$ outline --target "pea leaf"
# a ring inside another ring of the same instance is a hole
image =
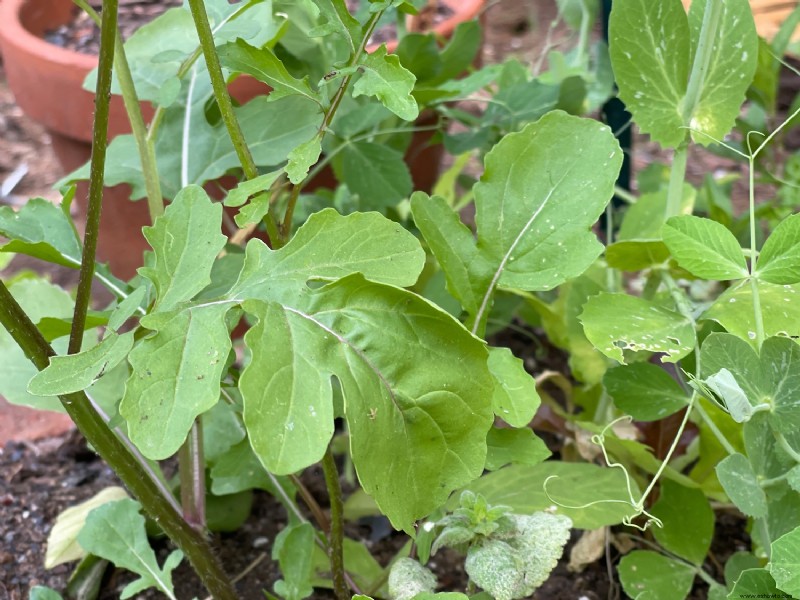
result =
[[[618,572],[624,591],[629,597],[641,600],[680,600],[686,597],[691,590],[695,575],[695,570],[692,566],[671,559],[654,551],[642,550],[635,550],[622,558],[618,567]]]
[[[548,458],[551,452],[540,438],[536,436],[532,430],[526,427],[518,429],[492,427],[487,436],[487,449],[486,470],[495,471],[509,464],[527,465],[532,466],[538,464]]]
[[[8,206],[0,207],[0,235],[9,239],[0,248],[1,252],[10,252],[29,255],[53,263],[73,268],[79,268],[82,254],[81,245],[74,227],[65,212],[51,202],[41,198],[33,198],[17,211]]]
[[[163,568],[158,565],[155,554],[148,543],[144,517],[139,513],[141,505],[130,498],[107,503],[91,512],[86,519],[86,523],[78,536],[78,542],[85,551],[115,563],[116,567],[125,568],[141,577],[127,585],[119,597],[123,599],[129,598],[153,586],[169,597],[174,598],[172,572],[184,556],[180,550],[174,550],[166,559]]]
[[[516,465],[507,467],[486,475],[468,485],[466,489],[483,496],[489,504],[509,506],[515,514],[529,514],[539,511],[549,510],[555,505],[555,513],[567,516],[573,521],[574,527],[581,529],[593,529],[622,522],[623,518],[632,514],[634,510],[630,505],[624,476],[619,470],[604,468],[589,463],[569,463],[557,461],[547,461],[534,466]],[[448,509],[457,509],[459,494],[454,494],[448,502]],[[638,493],[636,483],[632,482],[634,496]],[[594,503],[602,499],[615,501]]]
[[[681,102],[685,95],[689,76],[691,45],[687,17],[680,0],[669,0],[654,2],[647,0],[622,0],[614,3],[609,24],[609,50],[620,97],[633,115],[641,131],[648,134],[663,146],[677,146],[686,136],[681,108]]]
[[[281,545],[273,550],[273,557],[278,559],[283,578],[275,582],[274,587],[276,593],[286,600],[302,600],[314,593],[311,585],[312,571],[312,560],[315,534],[313,526],[306,522],[297,525],[291,526],[280,534]]]
[[[56,591],[50,588],[43,586],[38,585],[30,587],[29,600],[62,600],[62,596]]]
[[[689,125],[693,128],[692,137],[696,143],[708,145],[724,138],[732,128],[756,71],[758,56],[758,39],[749,0],[728,0],[721,5],[720,23],[712,43],[710,61],[703,77],[700,98],[690,113]],[[693,51],[696,51],[707,3],[693,2],[689,11],[688,20]]]
[[[255,450],[270,472],[288,472],[317,461],[330,435],[331,376],[335,376],[342,387],[353,459],[362,485],[396,526],[405,528],[440,505],[450,492],[479,474],[485,462],[485,435],[491,421],[488,403],[490,388],[484,348],[448,315],[403,290],[368,282],[356,274],[314,291],[297,292],[277,305],[255,300],[244,303],[244,309],[258,318],[260,323],[244,338],[254,355],[240,382],[245,404],[245,421]],[[281,319],[285,334],[281,334],[282,343],[291,338],[293,345],[286,353],[299,374],[287,373],[284,363],[269,362],[257,349],[266,342],[265,333]],[[300,384],[316,371],[314,388],[319,390],[311,404],[294,407]],[[276,422],[266,411],[267,402],[291,408],[293,417]],[[317,446],[304,447],[310,431]],[[396,450],[390,457],[383,451],[388,445]],[[288,449],[282,454],[274,452],[275,447]],[[455,418],[451,407],[461,406]]]
[[[740,244],[729,230],[723,225],[714,221],[690,215],[670,218],[661,231],[664,242],[679,265],[698,277],[706,279],[722,281],[747,278],[749,274]]]
[[[760,486],[756,475],[748,459],[743,454],[735,453],[727,457],[717,465],[716,470],[720,482],[733,503],[746,515],[757,518],[761,518],[767,516],[767,499],[764,491]]]
[[[800,336],[800,303],[797,298],[800,287],[795,285],[783,286],[757,281],[765,332],[767,336],[781,335]],[[730,333],[748,342],[755,348],[756,332],[752,299],[752,289],[750,285],[746,285],[727,289],[701,317],[716,321]]]
[[[768,570],[763,568],[754,568],[744,570],[734,584],[728,598],[730,600],[734,600],[745,597],[780,597],[782,591],[777,588],[773,578]]]
[[[785,434],[792,434],[800,430],[800,346],[794,340],[783,337],[771,337],[764,341],[761,351],[761,363],[762,373],[769,376],[764,379],[771,384],[767,392],[771,396],[773,408],[769,415],[771,424],[774,429]]]
[[[527,373],[521,360],[517,358],[506,348],[490,348],[488,366],[495,380],[495,384],[492,400],[493,409],[496,415],[514,427],[525,427],[532,419],[541,402],[536,387],[534,379]]]
[[[143,229],[145,237],[153,249],[155,258],[153,267],[142,267],[139,272],[153,282],[157,293],[156,309],[164,311],[172,309],[181,302],[190,299],[210,283],[210,275],[213,259],[225,245],[226,238],[220,231],[222,208],[219,204],[212,203],[205,191],[200,186],[190,186],[183,189],[168,206],[164,214],[156,219],[154,225]]]
[[[363,72],[353,88],[353,97],[364,95],[377,97],[384,106],[401,118],[407,121],[413,121],[419,116],[419,110],[416,101],[411,94],[416,80],[415,76],[401,65],[398,57],[393,54],[388,54],[385,44],[375,51],[364,55],[359,65],[359,71]]]
[[[490,282],[481,293],[478,311],[470,320],[476,332],[483,328],[493,293],[497,287],[530,290],[548,290],[581,273],[598,257],[603,248],[590,229],[613,194],[614,181],[622,159],[622,154],[612,132],[603,125],[555,111],[528,125],[521,132],[508,135],[486,155],[484,175],[474,189],[479,253],[491,267]]]
[[[28,385],[29,393],[41,396],[57,396],[83,390],[89,387],[104,373],[112,369],[126,358],[134,343],[134,332],[119,335],[110,331],[103,340],[95,346],[76,354],[50,357],[50,365],[32,378]]]
[[[771,553],[770,572],[780,590],[793,596],[800,595],[800,528],[796,528],[774,541],[771,546]]]
[[[319,95],[313,91],[308,81],[308,76],[298,79],[291,75],[281,61],[269,47],[256,48],[240,38],[235,41],[216,48],[223,66],[240,73],[245,73],[267,84],[272,88],[268,96],[268,100],[272,101],[291,95],[300,95],[320,104]]]
[[[607,371],[603,378],[603,386],[618,408],[639,421],[653,421],[665,418],[687,406],[687,396],[676,381],[663,369],[653,364],[643,362],[617,366]]]
[[[625,364],[624,349],[637,353],[644,351],[648,352],[665,353],[661,358],[662,362],[676,362],[687,355],[694,349],[696,342],[694,324],[678,313],[667,309],[644,299],[623,294],[612,294],[603,292],[588,299],[580,318],[587,337],[598,350],[610,358]]]
[[[665,479],[661,486],[661,495],[651,511],[653,515],[660,519],[665,524],[663,528],[653,528],[653,535],[663,548],[699,566],[703,564],[711,544],[714,530],[715,517],[708,500],[702,490],[689,488]]]
[[[783,219],[768,237],[762,248],[757,261],[755,276],[764,281],[775,284],[794,284],[800,282],[800,228],[800,213]]]

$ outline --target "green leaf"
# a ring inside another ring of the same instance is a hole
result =
[[[587,463],[569,463],[557,461],[547,461],[534,466],[520,465],[507,467],[483,476],[464,488],[484,497],[489,504],[509,506],[515,514],[528,514],[549,509],[555,505],[555,513],[567,516],[573,521],[574,527],[581,529],[593,529],[622,522],[623,518],[634,513],[635,509],[630,505],[624,475],[620,470],[601,467]],[[453,509],[458,506],[458,493],[448,500],[448,508]],[[637,485],[632,481],[633,495],[638,496]],[[591,503],[592,505],[579,508],[570,508]],[[599,500],[610,500],[614,502],[594,502]],[[550,496],[545,493],[545,485]]]
[[[491,267],[490,281],[481,298],[474,320],[479,330],[485,319],[496,287],[515,288],[532,291],[548,290],[585,271],[603,250],[591,229],[612,195],[614,182],[622,160],[622,153],[611,131],[597,122],[575,117],[556,111],[525,127],[521,132],[508,135],[486,155],[484,175],[474,189],[479,253]]]
[[[800,527],[798,527],[773,542],[771,546],[771,553],[770,572],[780,590],[794,596],[800,595]]]
[[[38,585],[31,587],[28,600],[62,600],[62,596],[56,591],[50,588],[43,586]]]
[[[262,489],[267,490],[276,495],[277,491],[274,486],[263,466],[255,455],[248,440],[244,440],[232,447],[224,454],[217,459],[210,473],[212,482],[211,490],[214,495],[225,495],[237,493],[249,489]]]
[[[487,456],[485,468],[490,471],[495,471],[509,464],[513,464],[533,466],[545,460],[552,454],[541,439],[529,428],[513,429],[492,427],[487,436]]]
[[[764,379],[769,385],[768,393],[773,407],[769,417],[773,429],[786,434],[792,434],[800,430],[800,346],[792,339],[781,337],[771,337],[764,341],[761,351],[761,366]]]
[[[793,336],[800,336],[800,303],[798,297],[800,286],[791,285],[783,286],[757,281],[765,332],[766,336],[784,335]],[[752,288],[750,284],[726,290],[701,317],[716,321],[731,333],[755,346],[756,340],[756,329],[754,319]]]
[[[483,264],[478,254],[476,243],[471,231],[462,223],[457,213],[439,196],[430,197],[423,192],[415,192],[411,197],[411,208],[415,223],[422,234],[445,274],[448,290],[469,314],[475,314],[479,307],[480,287],[488,286],[491,275],[486,264],[483,275],[479,271]]]
[[[300,184],[307,176],[310,168],[318,161],[322,151],[321,139],[319,135],[315,135],[314,137],[298,146],[288,154],[288,163],[286,167],[286,172],[289,179],[293,184]]]
[[[66,509],[57,516],[54,524],[48,535],[46,552],[44,563],[46,569],[51,569],[55,566],[83,558],[88,554],[77,542],[78,534],[83,527],[87,516],[92,510],[108,502],[128,498],[128,494],[122,487],[106,487],[86,501]]]
[[[252,179],[241,181],[233,190],[229,191],[224,201],[225,206],[239,207],[246,203],[250,197],[262,192],[266,192],[283,172],[283,170],[277,170],[270,173],[264,174]]]
[[[167,311],[184,301],[191,299],[211,282],[210,276],[213,260],[225,245],[226,237],[221,233],[222,207],[217,203],[212,203],[205,191],[197,186],[190,186],[183,189],[168,206],[164,214],[156,219],[154,225],[143,229],[145,237],[154,251],[155,260],[152,267],[143,267],[138,271],[153,282],[157,293],[156,310]]]
[[[156,460],[164,459],[175,453],[183,442],[196,417],[213,407],[219,399],[221,378],[231,345],[225,316],[232,303],[212,303],[169,312],[151,314],[141,320],[142,326],[157,332],[139,343],[128,355],[132,369],[119,410],[128,423],[130,438],[146,457]]]
[[[745,570],[754,569],[759,568],[760,562],[758,558],[750,552],[742,551],[737,551],[729,557],[724,566],[724,574],[725,582],[729,588],[733,588],[734,584],[740,577]]]
[[[757,518],[761,518],[767,516],[767,499],[764,491],[760,486],[756,475],[749,461],[744,455],[737,453],[728,456],[716,466],[716,471],[720,482],[733,503],[746,515]]]
[[[244,302],[245,310],[259,319],[259,324],[244,337],[254,356],[240,381],[245,404],[245,421],[256,452],[271,472],[286,472],[315,462],[332,432],[330,378],[335,375],[342,389],[353,460],[363,486],[397,528],[405,528],[443,503],[450,492],[480,474],[485,462],[485,435],[492,421],[489,405],[491,386],[484,347],[447,314],[404,290],[369,282],[356,274],[315,290],[300,289],[276,303],[255,300]],[[273,339],[265,333],[281,324],[281,346],[291,370],[262,347]],[[311,376],[316,394],[296,405],[299,390]],[[290,417],[277,422],[267,411],[266,404],[292,411]],[[263,298],[281,298],[276,289]],[[318,447],[306,448],[309,439],[317,440]],[[387,446],[394,449],[390,456],[384,451]]]
[[[126,323],[140,308],[144,300],[147,293],[147,286],[141,286],[134,290],[118,304],[108,319],[107,325],[112,331],[116,331]]]
[[[360,589],[379,589],[376,595],[381,598],[388,598],[388,591],[385,585],[385,571],[362,542],[358,542],[349,538],[344,538],[344,555],[345,569],[351,576]],[[313,550],[313,559],[314,577],[312,585],[318,587],[332,589],[330,558],[325,551],[315,544]]]
[[[639,198],[636,203],[628,207],[624,215],[617,240],[648,241],[661,240],[661,234],[665,219],[667,203],[667,187],[644,193]],[[691,214],[695,201],[696,191],[690,184],[686,183],[682,187],[681,214]],[[641,181],[638,186],[643,187]]]
[[[298,79],[292,76],[281,61],[269,47],[256,48],[240,38],[236,41],[217,48],[220,60],[223,66],[237,72],[245,73],[267,84],[272,88],[268,96],[268,100],[272,101],[291,95],[300,95],[320,104],[319,95],[311,89],[308,80],[308,76]]]
[[[624,349],[636,353],[644,351],[665,354],[661,358],[661,362],[676,362],[687,355],[694,349],[696,342],[694,324],[678,313],[644,299],[624,294],[612,294],[603,292],[588,299],[580,318],[587,337],[598,350],[610,358],[625,364]]]
[[[409,169],[401,153],[389,146],[363,141],[347,144],[341,153],[341,166],[339,177],[347,185],[351,192],[358,194],[365,205],[371,209],[378,210],[393,206],[410,194],[413,188],[413,184]]]
[[[320,14],[325,20],[324,24],[315,28],[309,32],[309,36],[322,36],[334,32],[344,37],[347,42],[349,47],[350,55],[354,55],[361,38],[361,28],[359,22],[350,14],[346,5],[345,0],[320,0],[314,3],[319,8]]]
[[[796,214],[783,219],[768,237],[759,254],[755,276],[764,281],[775,284],[792,284],[800,282],[800,239],[800,214]]]
[[[63,408],[58,398],[35,396],[27,391],[28,382],[37,374],[37,370],[4,327],[0,327],[0,395],[10,403],[28,406],[39,409],[63,412]],[[11,293],[31,320],[35,323],[46,317],[65,319],[71,319],[74,304],[71,298],[64,290],[41,279],[20,279],[7,287]],[[56,352],[66,353],[67,343],[64,339],[56,341],[53,345]]]
[[[781,597],[781,591],[776,587],[775,582],[767,569],[762,568],[746,569],[741,574],[735,583],[728,597],[729,600],[737,600],[748,597],[762,597],[770,598]]]
[[[661,485],[661,495],[651,511],[653,515],[663,522],[664,528],[657,527],[652,530],[655,538],[663,548],[699,566],[705,561],[713,537],[715,517],[708,500],[702,490],[689,488],[665,479]]]
[[[313,526],[309,522],[294,525],[280,533],[281,541],[280,547],[273,550],[273,557],[278,559],[283,578],[275,582],[274,587],[276,593],[286,600],[302,600],[314,593],[311,585],[312,571],[312,560],[315,534]]]
[[[273,252],[261,242],[254,240],[247,245],[245,262],[237,282],[228,294],[231,298],[264,297],[280,286],[293,289],[309,280],[333,280],[358,272],[370,280],[400,287],[412,286],[416,282],[425,262],[425,254],[416,238],[400,225],[376,213],[358,213],[342,216],[332,209],[325,209],[312,215],[285,247]]]
[[[681,600],[687,596],[691,590],[695,575],[694,567],[671,559],[656,552],[644,550],[636,550],[623,557],[618,566],[618,573],[625,593],[630,597],[639,600]]]
[[[688,123],[692,128],[692,138],[697,143],[708,145],[722,139],[730,132],[739,113],[747,91],[752,81],[757,67],[758,39],[749,0],[729,0],[722,3],[720,21],[713,43],[708,68],[703,77],[700,96],[697,104],[690,113],[691,117]],[[688,17],[692,46],[696,51],[707,2],[693,2]]]
[[[617,0],[613,6],[609,26],[609,50],[620,97],[633,115],[639,129],[663,146],[675,147],[687,137],[681,110],[681,104],[685,95],[689,76],[691,45],[687,17],[680,0]]]
[[[53,263],[73,268],[80,267],[82,251],[79,239],[72,223],[62,210],[51,202],[41,198],[33,198],[17,211],[8,206],[0,207],[0,235],[9,239],[0,248],[1,252],[10,252],[29,255]]]
[[[159,567],[154,553],[148,542],[145,530],[145,519],[139,512],[141,507],[138,502],[128,499],[108,503],[92,511],[88,516],[85,524],[78,537],[78,542],[87,552],[101,557],[114,563],[117,567],[124,568],[140,576],[140,578],[127,585],[119,597],[124,600],[150,587],[155,587],[170,598],[174,598],[172,571],[182,561],[183,553],[179,550],[174,550],[165,561],[163,568]]]
[[[678,383],[662,368],[650,363],[643,362],[622,366],[618,366],[608,370],[603,378],[603,386],[618,408],[638,421],[653,421],[665,418],[687,406],[687,396]]]
[[[723,225],[712,220],[689,215],[670,218],[662,229],[663,240],[680,266],[696,276],[705,279],[722,281],[747,278],[749,274],[740,244],[729,230]]]
[[[419,594],[433,592],[437,584],[436,576],[428,569],[412,558],[400,558],[392,564],[388,578],[389,594],[392,600],[411,600]]]
[[[489,353],[488,366],[495,381],[492,403],[495,414],[513,427],[526,427],[533,418],[541,402],[536,387],[535,381],[525,369],[523,362],[514,356],[508,348],[491,348]]]
[[[28,392],[34,395],[45,396],[58,396],[86,389],[107,371],[111,370],[127,356],[133,346],[134,340],[134,332],[119,335],[110,331],[100,344],[76,354],[50,357],[50,365],[32,378],[28,385]]]
[[[415,76],[401,65],[398,57],[393,54],[388,54],[385,44],[373,52],[364,55],[358,67],[361,75],[354,85],[352,94],[354,98],[363,95],[377,97],[384,106],[401,118],[407,121],[413,121],[419,116],[419,109],[415,99],[411,94],[416,80]]]
[[[667,262],[670,257],[670,252],[666,245],[660,240],[623,240],[611,244],[606,247],[605,258],[609,267],[629,272],[638,271]]]

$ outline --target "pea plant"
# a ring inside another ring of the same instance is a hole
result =
[[[362,490],[394,527],[418,538],[414,523],[444,508],[450,496],[490,469],[514,462],[536,465],[549,453],[527,426],[539,405],[535,382],[509,350],[488,347],[482,338],[495,291],[502,285],[546,290],[581,272],[603,250],[588,230],[611,196],[621,153],[609,129],[559,110],[497,144],[487,160],[496,172],[475,188],[483,227],[457,260],[474,262],[464,280],[466,325],[413,289],[427,263],[421,242],[397,220],[355,208],[392,208],[411,191],[402,153],[420,110],[488,86],[500,72],[496,67],[458,79],[472,64],[478,33],[475,24],[463,25],[441,51],[433,35],[408,34],[393,55],[384,47],[365,52],[374,30],[390,13],[412,13],[425,3],[394,0],[370,3],[358,21],[341,0],[298,3],[191,1],[143,28],[123,47],[116,32],[116,1],[109,0],[97,18],[101,25],[100,66],[87,83],[96,89],[95,143],[90,164],[64,180],[90,179],[86,234],[81,241],[68,214],[75,188],[67,189],[61,208],[35,198],[18,212],[2,211],[3,249],[81,270],[76,298],[42,279],[25,273],[1,282],[3,352],[13,370],[2,391],[11,401],[68,412],[94,449],[108,462],[137,501],[106,491],[74,512],[83,527],[60,529],[51,539],[49,564],[82,557],[87,570],[108,560],[141,576],[122,592],[125,598],[151,586],[175,598],[171,572],[185,555],[214,598],[236,598],[235,586],[210,549],[205,531],[234,529],[248,513],[253,489],[267,489],[283,503],[291,520],[272,550],[284,574],[273,590],[285,599],[308,596],[319,547],[328,563],[324,581],[340,599],[355,593],[385,596],[387,573],[370,557],[366,567],[352,566],[343,529],[343,499],[334,447],[342,448]],[[492,548],[512,558],[514,585],[497,588],[486,574],[492,561],[477,559],[474,580],[504,599],[528,594],[545,578],[567,538],[568,516],[526,517],[526,511]],[[131,183],[134,196],[145,196],[153,223],[143,232],[151,248],[136,278],[123,282],[95,259],[104,184]],[[441,226],[454,228],[461,243],[468,234],[449,205],[419,193],[406,206],[429,237]],[[327,163],[347,187],[319,211],[301,195],[304,184]],[[134,132],[106,145],[109,94],[122,93]],[[227,79],[249,75],[269,85],[271,92],[237,108],[226,89]],[[323,512],[295,474],[314,464],[322,465],[330,499],[330,516]],[[146,522],[140,511],[179,548],[160,566],[148,544]],[[200,184],[240,169],[242,182],[215,203]],[[104,310],[88,311],[95,279],[116,297]],[[231,238],[223,235],[223,205],[237,209]],[[168,480],[159,461],[177,457],[179,481]],[[558,143],[573,159],[546,158],[549,142]],[[157,106],[148,126],[137,105],[143,99]],[[550,551],[539,559],[521,555],[544,540]],[[579,162],[580,155],[610,168],[593,173]],[[298,495],[316,518],[314,528],[297,508]],[[514,171],[519,167],[538,197],[531,198]],[[261,224],[269,244],[248,236]],[[545,265],[558,256],[570,259],[556,269]]]

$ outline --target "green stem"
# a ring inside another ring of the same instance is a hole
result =
[[[339,108],[353,77],[352,73],[344,77],[332,100],[317,134],[321,142],[328,131]],[[303,181],[293,186],[281,228],[281,236],[282,244],[287,242],[291,236],[292,220],[296,203],[302,188],[309,177],[307,176]],[[380,10],[372,15],[364,28],[362,38],[358,47],[352,54],[347,64],[348,68],[356,65],[364,54],[369,40],[384,11]]]
[[[781,448],[796,462],[800,465],[800,452],[796,451],[788,442],[783,434],[780,432],[772,431]]]
[[[226,127],[234,149],[247,179],[255,179],[258,175],[258,170],[248,147],[233,107],[216,50],[212,32],[204,6],[203,0],[187,0],[192,14],[210,77],[215,99],[219,107],[222,119]],[[278,227],[272,215],[268,212],[264,219],[270,240],[274,245],[280,238]]]
[[[765,332],[760,299],[760,293],[755,269],[757,254],[756,222],[755,213],[754,170],[754,157],[751,156],[749,160],[749,218],[750,240],[750,279],[755,327],[755,336],[757,348],[760,349],[765,337]]]
[[[683,103],[683,109],[682,113],[684,124],[690,126],[696,108],[699,103],[713,53],[713,46],[717,39],[717,33],[722,20],[723,8],[723,0],[707,0],[693,65]]]
[[[733,446],[727,439],[715,423],[702,406],[701,401],[695,404],[695,408],[699,415],[729,455],[737,454],[736,450]]]
[[[204,531],[206,526],[205,503],[205,472],[203,446],[203,434],[200,422],[196,419],[192,426],[186,439],[179,451],[179,469],[181,489],[181,502],[184,519],[199,531]]]
[[[632,205],[638,203],[638,197],[632,193],[628,190],[619,186],[614,186],[614,195],[625,202]]]
[[[329,531],[331,526],[329,521],[316,500],[305,485],[300,480],[296,475],[289,475],[290,480],[302,498],[320,528],[325,531]]]
[[[163,198],[160,187],[160,181],[156,164],[154,146],[148,135],[147,127],[144,120],[135,86],[123,44],[118,28],[115,33],[115,46],[114,67],[120,87],[124,104],[141,162],[151,223],[164,212]],[[101,26],[101,16],[84,0],[73,0],[73,2],[86,12],[97,25]]]
[[[135,457],[106,425],[83,391],[59,397],[63,406],[79,430],[97,452],[111,467],[117,475],[139,501],[149,516],[156,521],[185,554],[208,590],[218,600],[237,600],[237,595],[205,538],[185,521],[172,505],[159,491],[159,487],[137,461]],[[2,282],[0,280],[0,322],[39,371],[46,368],[54,352]]]
[[[665,220],[680,214],[684,183],[688,158],[688,142],[684,141],[675,149],[671,168],[666,209],[665,216]]]
[[[350,600],[350,591],[346,582],[343,553],[344,531],[343,506],[342,493],[338,472],[333,454],[329,446],[322,460],[322,466],[330,501],[331,514],[330,529],[328,537],[329,541],[329,554],[331,565],[334,592],[337,600]]]
[[[95,104],[86,227],[79,279],[68,348],[68,354],[80,353],[91,294],[91,286],[95,271],[96,251],[102,202],[108,126],[115,38],[117,27],[117,0],[103,0],[98,74],[96,86]]]

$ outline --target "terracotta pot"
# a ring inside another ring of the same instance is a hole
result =
[[[44,125],[50,133],[54,150],[64,170],[68,173],[89,160],[95,96],[81,87],[89,72],[97,66],[97,58],[62,48],[44,41],[43,34],[69,21],[76,7],[71,0],[1,0],[0,5],[0,41],[9,85],[19,106],[28,115]],[[148,247],[141,233],[141,227],[149,224],[145,201],[129,202],[129,186],[122,185],[106,189],[97,257],[109,263],[113,272],[120,277],[130,278],[141,263],[142,252]],[[417,189],[430,189],[436,179],[442,153],[441,145],[430,146],[431,131],[415,134],[406,156]],[[446,0],[453,7],[455,14],[434,28],[439,35],[450,36],[458,24],[477,16],[486,0]],[[230,92],[242,104],[270,89],[264,84],[248,77],[239,77],[231,84]],[[112,95],[108,138],[131,132],[121,97]],[[330,173],[323,173],[319,180],[312,182],[309,188],[332,185],[335,181]],[[86,197],[87,184],[80,184],[76,198],[79,203]],[[150,103],[142,103],[143,115],[149,120],[153,113]],[[388,46],[391,51],[397,44],[389,42]]]

